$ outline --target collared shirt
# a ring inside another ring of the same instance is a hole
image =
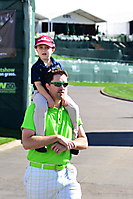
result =
[[[48,108],[48,111],[46,117],[45,130],[45,134],[46,136],[59,134],[67,138],[72,140],[72,126],[70,118],[67,112],[63,106],[62,105],[60,109],[56,108]],[[42,153],[38,152],[34,149],[30,149],[28,154],[27,159],[30,161],[39,162],[37,163],[53,164],[57,165],[58,164],[65,164],[69,163],[72,157],[70,150],[61,152],[58,156],[52,149],[51,151],[51,145],[53,144],[51,144],[47,146],[47,151],[46,153]],[[21,129],[25,128],[27,129],[31,129],[35,131],[35,126],[33,117],[35,106],[34,102],[33,104],[32,104],[28,107],[26,111],[25,116]],[[79,125],[83,124],[82,123],[80,116],[79,119]]]
[[[49,69],[62,68],[60,69],[64,70],[60,63],[56,61],[55,60],[55,59],[51,57],[52,58],[50,58],[52,62],[51,66],[44,65],[44,63],[40,58],[40,56],[38,60],[32,67],[31,70],[31,83],[33,84],[34,90],[37,90],[36,85],[35,87],[34,82],[39,81],[43,84],[41,85],[44,86],[46,82],[45,81],[44,77],[48,71]]]

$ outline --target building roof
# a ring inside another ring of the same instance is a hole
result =
[[[48,18],[40,14],[36,13],[35,14],[35,20],[39,21],[40,20],[48,20]]]
[[[52,19],[53,22],[60,23],[67,23],[65,22],[72,23],[78,23],[93,24],[102,22],[106,22],[106,21],[89,13],[81,9],[77,9],[77,10],[61,15]]]
[[[83,9],[79,9],[72,12],[75,13],[78,15],[85,17],[87,19],[94,21],[96,23],[102,22],[106,22],[106,21],[95,16],[87,12],[82,10]]]

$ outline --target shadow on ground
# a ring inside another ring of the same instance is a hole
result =
[[[129,146],[133,146],[133,132],[92,132],[94,133],[88,132],[90,133],[86,133],[88,140],[89,146],[122,146],[124,147]]]

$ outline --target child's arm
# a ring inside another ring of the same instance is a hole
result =
[[[53,108],[54,106],[54,100],[52,98],[45,89],[42,85],[40,81],[36,81],[38,82],[34,82],[35,85],[40,94],[44,96],[46,99],[48,103],[48,107]]]

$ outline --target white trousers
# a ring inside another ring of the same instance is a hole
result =
[[[74,165],[69,164],[69,167],[71,168],[66,168],[60,171],[49,170],[41,169],[30,166],[28,166],[25,172],[24,179],[24,183],[26,190],[27,198],[30,199],[81,199],[81,190],[80,185],[77,181],[76,178],[77,174],[77,170]]]
[[[40,93],[36,90],[33,95],[33,103],[35,103],[35,106],[34,119],[36,131],[36,135],[40,135],[41,136],[45,135],[45,120],[48,108],[47,101]],[[69,115],[71,120],[73,131],[73,140],[77,137],[78,129],[79,112],[79,110],[78,105],[69,97],[71,96],[67,96],[67,101],[70,103],[65,108]]]

